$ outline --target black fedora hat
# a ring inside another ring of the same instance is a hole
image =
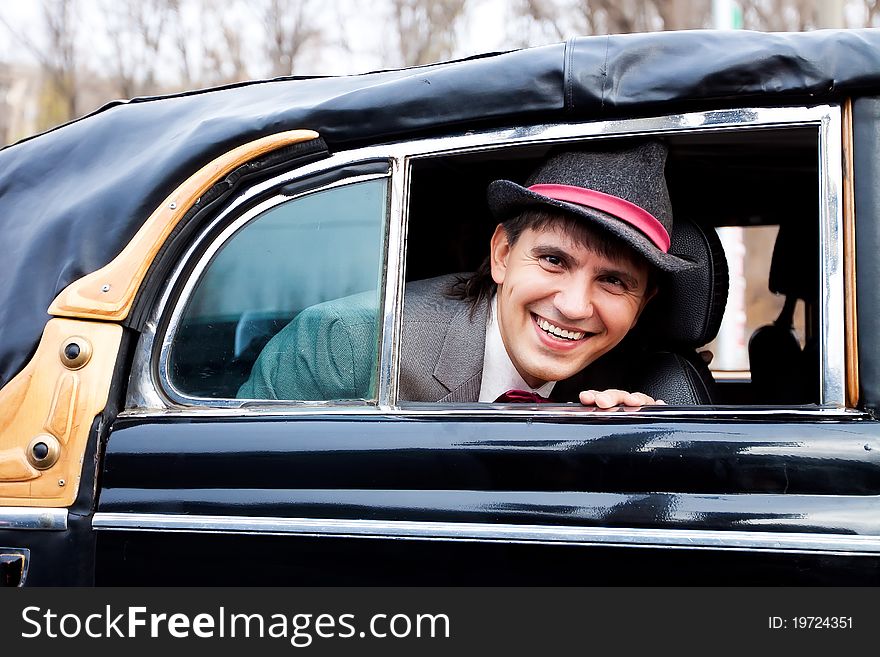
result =
[[[697,266],[693,262],[669,253],[673,223],[672,211],[664,174],[667,149],[661,141],[651,140],[625,146],[559,153],[549,158],[537,169],[523,186],[508,180],[493,181],[488,188],[488,203],[495,217],[502,222],[529,208],[554,208],[583,219],[621,239],[658,269],[668,272],[682,271]]]

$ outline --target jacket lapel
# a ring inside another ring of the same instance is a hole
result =
[[[475,309],[472,317],[470,304],[462,304],[450,320],[444,340],[433,374],[434,378],[449,391],[439,402],[478,402],[481,382],[485,341],[485,334],[488,316],[488,303],[482,302]]]

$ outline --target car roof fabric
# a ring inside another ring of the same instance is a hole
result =
[[[72,281],[105,265],[119,252],[161,200],[183,180],[212,159],[238,145],[272,133],[300,128],[317,130],[332,149],[420,135],[527,122],[585,120],[695,110],[715,106],[783,104],[802,101],[819,103],[880,89],[880,30],[850,30],[768,34],[740,31],[696,31],[586,37],[554,45],[408,69],[332,78],[283,78],[174,95],[111,103],[89,116],[0,150],[0,227],[5,244],[0,269],[0,387],[19,371],[36,348],[51,300]]]

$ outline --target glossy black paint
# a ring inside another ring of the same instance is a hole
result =
[[[231,489],[110,489],[103,494],[101,510],[107,512],[192,514],[297,518],[469,522],[636,528],[818,532],[841,534],[880,534],[880,501],[873,496],[739,495],[699,495],[672,493],[602,493],[523,491],[486,491],[385,489],[379,490],[344,489],[340,490],[235,488]]]
[[[117,421],[106,451],[103,488],[155,487],[160,471],[162,488],[289,488],[292,481],[300,488],[413,489],[589,491],[604,492],[753,493],[871,495],[880,493],[880,425],[872,421],[819,422],[784,418],[773,420],[647,419],[635,414],[602,420],[585,413],[553,418],[482,417],[434,418],[424,416],[334,415],[291,418],[229,419],[171,418]]]
[[[646,417],[636,413],[610,417],[577,412],[556,418],[390,415],[235,418],[124,418],[117,421],[107,447],[99,512],[306,518],[464,522],[683,530],[737,530],[877,535],[880,531],[880,424],[857,415],[850,420],[823,421],[793,414],[776,417],[727,418]],[[864,584],[880,582],[880,556],[776,553],[764,550],[701,550],[618,545],[604,546],[326,536],[98,530],[96,581],[100,584],[192,583],[277,584]],[[226,555],[239,555],[243,567],[231,568]]]
[[[877,423],[721,423],[624,420],[616,423],[579,421],[547,422],[513,419],[488,421],[375,417],[329,417],[308,419],[118,422],[107,448],[100,510],[312,517],[503,521],[646,526],[661,520],[674,526],[748,529],[750,518],[766,526],[810,531],[874,533],[880,528],[880,444]]]
[[[857,210],[855,219],[857,280],[872,282],[880,280],[880,260],[876,256],[880,247],[880,190],[876,184],[880,171],[878,156],[880,152],[880,97],[857,98],[853,104],[853,142],[855,203]],[[858,314],[859,395],[861,404],[876,413],[880,408],[880,286],[873,284],[861,284],[856,287]]]

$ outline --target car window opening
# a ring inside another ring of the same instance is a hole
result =
[[[677,227],[689,223],[720,238],[728,264],[731,287],[719,333],[714,339],[683,349],[673,341],[660,347],[708,362],[713,405],[788,405],[817,404],[820,399],[818,338],[819,330],[818,156],[814,129],[794,129],[727,133],[688,133],[666,137],[670,149],[666,172]],[[537,163],[553,150],[544,145],[420,160],[413,163],[406,277],[411,282],[451,273],[473,271],[485,256],[485,247],[496,225],[486,201],[486,186],[495,179],[524,180]],[[647,309],[641,322],[652,320]]]

